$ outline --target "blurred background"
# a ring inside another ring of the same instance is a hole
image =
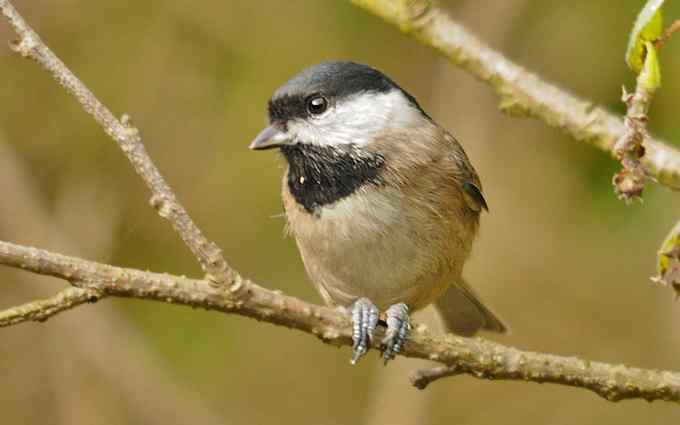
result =
[[[491,213],[483,215],[481,235],[465,274],[512,328],[512,335],[492,338],[520,348],[651,368],[680,370],[680,336],[675,325],[679,312],[670,290],[650,284],[657,247],[678,217],[680,198],[669,190],[651,183],[645,191],[644,204],[627,207],[612,194],[611,177],[619,166],[605,154],[537,121],[501,116],[491,90],[449,64],[432,51],[345,1],[317,0],[257,1],[136,1],[34,0],[15,4],[62,60],[118,115],[129,113],[142,133],[146,147],[199,226],[222,247],[229,263],[260,284],[318,303],[320,299],[308,283],[293,241],[283,237],[279,191],[282,162],[274,152],[251,153],[246,146],[265,123],[266,102],[273,90],[304,67],[329,58],[366,62],[384,71],[419,99],[422,106],[462,142],[483,180]],[[43,324],[27,324],[0,330],[0,411],[4,423],[29,424],[283,424],[602,424],[679,423],[680,409],[670,403],[631,401],[611,404],[584,390],[516,382],[486,382],[463,376],[437,382],[423,392],[409,386],[408,372],[428,363],[400,358],[386,369],[373,353],[357,367],[349,367],[349,348],[330,348],[308,335],[242,318],[143,301],[110,299],[63,314]],[[201,276],[195,261],[169,226],[148,205],[148,192],[113,142],[42,69],[0,47],[0,238],[123,266]],[[488,43],[550,81],[621,114],[621,84],[634,85],[623,59],[628,33],[643,1],[562,0],[441,1],[454,17]],[[661,54],[663,85],[652,106],[650,126],[656,136],[679,141],[680,40],[672,40]],[[53,294],[65,283],[0,267],[0,308]],[[669,21],[680,16],[679,3],[670,1],[665,11]],[[15,37],[4,21],[0,23],[0,44]],[[426,311],[419,320],[433,321]]]

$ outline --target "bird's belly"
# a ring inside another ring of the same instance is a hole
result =
[[[441,295],[450,282],[448,278],[451,274],[450,256],[436,240],[427,236],[408,213],[404,205],[384,204],[379,205],[380,216],[376,216],[376,198],[370,203],[363,198],[357,197],[349,201],[344,201],[330,208],[324,208],[317,216],[307,215],[303,223],[298,216],[295,221],[299,226],[291,226],[308,273],[326,301],[333,304],[348,305],[360,297],[367,297],[382,309],[399,302],[405,302],[413,311],[426,306]]]
[[[382,309],[399,302],[404,302],[414,309],[423,307],[431,302],[442,293],[447,282],[435,273],[423,272],[423,267],[418,267],[423,260],[413,245],[407,247],[408,241],[401,241],[399,236],[391,235],[387,240],[349,244],[342,247],[329,247],[325,252],[326,256],[324,260],[304,261],[308,273],[326,300],[334,304],[349,305],[359,297],[367,297]],[[383,250],[390,251],[390,256],[383,254]],[[310,248],[318,251],[318,244]],[[302,242],[299,249],[305,250]]]

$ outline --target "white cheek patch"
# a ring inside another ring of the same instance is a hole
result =
[[[410,128],[422,119],[422,113],[411,104],[401,91],[395,89],[386,93],[376,93],[364,92],[342,100],[332,107],[323,115],[306,120],[297,120],[289,123],[289,130],[300,142],[331,146],[345,144],[365,145],[369,143],[388,126],[392,130],[400,128]]]

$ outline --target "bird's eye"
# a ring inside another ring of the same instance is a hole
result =
[[[323,96],[319,95],[312,95],[307,100],[307,109],[309,113],[314,115],[318,115],[326,111],[328,105],[328,101]]]

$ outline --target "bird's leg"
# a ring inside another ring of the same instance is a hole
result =
[[[404,303],[398,303],[389,307],[386,312],[386,317],[387,329],[381,345],[383,351],[382,356],[386,364],[390,360],[394,358],[401,350],[408,337],[410,329],[409,314],[408,306]]]
[[[373,338],[373,333],[378,324],[379,316],[379,309],[367,298],[360,298],[354,302],[352,306],[353,340],[353,349],[354,353],[350,363],[356,364],[361,357],[366,354]]]

